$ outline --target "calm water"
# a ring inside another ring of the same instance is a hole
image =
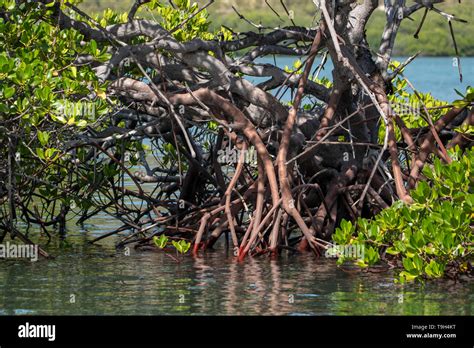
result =
[[[265,257],[248,259],[243,263],[237,263],[222,245],[198,258],[187,256],[178,263],[161,252],[146,251],[136,252],[132,250],[128,256],[122,251],[115,251],[114,238],[103,240],[99,245],[91,245],[86,242],[113,228],[101,231],[90,224],[85,230],[71,225],[69,234],[64,241],[56,240],[45,248],[57,258],[53,260],[42,260],[35,262],[12,260],[0,260],[0,315],[29,314],[55,315],[59,314],[148,315],[232,315],[366,315],[370,314],[379,315],[389,314],[400,315],[472,315],[474,311],[474,291],[472,283],[455,283],[451,281],[432,282],[425,285],[411,285],[401,286],[394,283],[391,272],[375,273],[365,273],[354,270],[339,270],[332,259],[315,259],[309,255],[290,256],[285,254],[279,260],[271,260]],[[102,221],[95,221],[97,227]]]
[[[457,67],[453,66],[453,57],[418,57],[406,67],[404,74],[410,81],[418,91],[425,93],[429,92],[436,98],[450,102],[460,98],[455,92],[455,88],[464,94],[467,86],[474,86],[474,57],[466,57],[461,59],[461,65],[463,73],[463,83],[460,82]],[[282,68],[286,66],[292,67],[294,61],[298,58],[292,57],[276,57],[277,64]],[[331,61],[328,61],[324,70],[321,70],[320,77],[325,77],[332,80],[331,72],[333,67]],[[273,58],[266,58],[258,60],[261,63],[274,63]],[[394,59],[403,63],[407,59],[403,57],[398,57]],[[289,100],[291,93],[286,93],[283,99]],[[320,62],[320,60],[315,60],[315,68]],[[261,83],[262,79],[253,79]]]
[[[305,315],[363,315],[367,314],[424,315],[472,315],[474,311],[474,287],[472,283],[456,283],[449,281],[431,282],[424,285],[395,285],[391,272],[375,273],[350,272],[337,269],[334,260],[322,259],[316,260],[309,255],[297,256],[284,255],[277,261],[264,257],[253,259],[249,258],[243,263],[237,263],[232,256],[226,253],[223,246],[198,258],[186,257],[179,263],[160,252],[132,252],[129,256],[115,250],[116,239],[109,238],[96,245],[90,245],[86,242],[116,228],[110,218],[102,215],[83,228],[69,223],[67,236],[64,241],[57,240],[44,247],[57,258],[51,261],[43,260],[33,263],[26,261],[0,260],[0,315],[25,314],[136,314],[152,315],[163,314],[180,315],[228,314]],[[474,58],[463,58],[465,83],[460,85],[451,58],[419,58],[407,68],[406,74],[420,91],[431,91],[438,98],[453,101],[456,97],[453,88],[464,90],[466,85],[472,84],[474,75]],[[279,65],[292,65],[293,58],[279,58]],[[42,239],[38,243],[45,245],[46,241]],[[31,237],[38,233],[32,229]]]

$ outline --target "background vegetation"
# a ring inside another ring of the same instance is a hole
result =
[[[452,41],[449,34],[448,23],[444,18],[434,12],[430,13],[418,40],[414,40],[413,36],[421,19],[422,11],[418,11],[412,17],[414,21],[404,21],[397,37],[394,56],[405,56],[412,55],[419,51],[426,56],[452,56],[454,51]],[[255,28],[239,18],[232,8],[234,6],[243,15],[253,23],[271,27],[283,26],[292,24],[279,0],[268,0],[269,4],[281,15],[281,19],[274,14],[262,0],[217,0],[209,9],[211,21],[217,25],[224,24],[237,32],[249,31]],[[458,0],[447,0],[443,3],[435,6],[441,10],[467,20],[468,24],[453,22],[460,53],[464,56],[474,56],[474,36],[472,32],[472,18],[474,18],[474,0],[463,1],[459,5]],[[319,16],[315,11],[313,2],[308,0],[285,0],[287,9],[294,12],[294,24],[311,27]],[[101,12],[107,8],[124,12],[129,10],[135,0],[84,0],[80,7],[88,13]],[[378,47],[385,20],[385,15],[382,7],[379,7],[371,18],[367,28],[367,37],[371,47]],[[206,4],[207,0],[196,0],[201,4]],[[142,11],[141,16],[149,16],[146,12]],[[407,0],[408,5],[414,2],[411,0]]]

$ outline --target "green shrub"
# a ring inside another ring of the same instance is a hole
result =
[[[364,257],[353,261],[359,266],[367,267],[383,261],[393,263],[403,268],[397,280],[403,283],[417,279],[438,278],[448,274],[455,276],[472,270],[472,261],[474,240],[473,233],[474,203],[474,149],[468,150],[462,155],[458,148],[450,153],[454,161],[446,166],[437,157],[431,165],[427,165],[423,171],[427,180],[420,183],[411,193],[414,203],[410,205],[399,202],[379,214],[372,220],[359,218],[355,224],[344,221],[332,237],[335,243],[343,245],[360,244],[365,246]],[[339,265],[348,260],[344,255],[340,255],[338,261]]]

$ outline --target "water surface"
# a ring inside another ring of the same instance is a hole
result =
[[[461,65],[463,73],[463,82],[461,83],[459,78],[458,69],[453,63],[453,57],[418,57],[406,67],[404,74],[418,91],[425,93],[430,92],[435,98],[449,102],[461,98],[456,94],[455,88],[464,94],[467,86],[474,86],[474,57],[467,57],[461,58]],[[286,66],[292,68],[294,61],[298,59],[297,57],[286,57],[284,56],[275,58],[267,57],[260,59],[256,62],[263,63],[274,64],[275,59],[279,67],[283,68]],[[329,60],[320,74],[320,78],[325,77],[332,80],[331,72],[333,68],[332,62]],[[406,61],[407,57],[396,57],[393,59],[402,62]],[[289,92],[284,95],[284,100],[289,100],[291,96]],[[314,64],[315,68],[321,62],[319,57]],[[253,79],[260,82],[265,79]],[[408,88],[407,92],[413,92]]]
[[[472,283],[457,283],[446,281],[401,286],[394,283],[392,272],[368,273],[338,269],[332,259],[315,259],[310,255],[283,255],[279,260],[271,260],[266,257],[250,258],[240,264],[220,245],[218,250],[204,254],[196,259],[186,255],[179,264],[162,252],[136,252],[132,250],[128,257],[124,251],[115,251],[113,238],[105,241],[99,245],[89,245],[85,242],[98,234],[83,230],[71,234],[62,242],[58,242],[46,248],[57,257],[53,261],[41,260],[37,262],[5,260],[0,261],[0,314],[7,315],[21,314],[56,315],[60,314],[139,315],[378,315],[473,315],[474,295]]]

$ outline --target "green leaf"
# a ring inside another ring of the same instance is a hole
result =
[[[45,159],[45,157],[44,150],[41,148],[36,148],[36,152],[39,158],[43,160]]]
[[[77,126],[81,128],[83,128],[87,126],[88,122],[85,120],[81,120],[77,122],[76,125]]]
[[[155,236],[154,235],[153,240],[155,244],[158,248],[163,249],[165,248],[169,240],[168,236],[162,235],[159,237]]]
[[[52,148],[48,148],[45,152],[45,158],[49,159],[53,159],[53,156],[58,152],[60,152],[56,149]]]
[[[380,258],[379,254],[377,250],[370,246],[365,248],[365,261],[371,266],[377,263],[380,259]]]
[[[412,261],[411,258],[403,258],[402,261],[403,265],[406,270],[410,272],[411,271],[414,269],[414,266]]]
[[[460,96],[460,97],[464,99],[465,97],[458,89],[454,89],[455,93]]]
[[[444,271],[444,269],[443,265],[439,263],[432,259],[429,264],[425,267],[425,273],[431,278],[439,278],[443,275]]]
[[[343,231],[345,234],[353,232],[352,231],[353,226],[351,221],[343,220],[340,226]]]
[[[176,241],[172,241],[172,245],[174,246],[177,251],[181,253],[182,248],[180,243]]]
[[[392,247],[390,247],[386,249],[386,253],[392,255],[396,255],[400,254],[400,251],[396,250]]]
[[[50,135],[48,132],[38,131],[38,138],[41,144],[41,145],[45,146],[48,143]]]
[[[186,253],[190,248],[191,244],[190,242],[186,242],[185,240],[181,240],[180,242],[182,249],[182,253]]]
[[[6,0],[3,5],[6,6],[7,10],[11,11],[12,10],[15,8],[15,1],[13,0]]]
[[[402,271],[399,276],[401,277],[400,281],[402,284],[406,282],[411,282],[415,280],[418,276],[405,271]]]
[[[176,249],[179,253],[184,254],[188,251],[191,245],[192,244],[183,240],[178,241],[180,242],[172,241],[172,244]]]
[[[213,121],[209,121],[208,124],[209,131],[210,130],[216,131],[218,128],[219,124],[217,122]]]
[[[360,267],[363,268],[367,268],[368,266],[369,265],[362,260],[360,259],[356,261],[355,264]]]
[[[468,101],[462,100],[456,100],[451,104],[457,108],[463,108],[470,104]]]
[[[97,51],[97,43],[93,38],[90,43],[91,51],[93,55],[95,55]]]
[[[3,89],[3,96],[6,100],[7,99],[11,97],[15,94],[15,89],[14,87],[6,86]]]

